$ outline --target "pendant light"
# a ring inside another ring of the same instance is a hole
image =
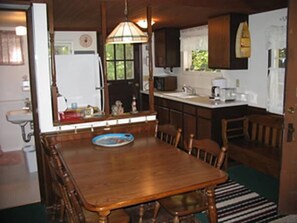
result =
[[[125,0],[125,13],[124,11],[125,17],[125,21],[120,23],[110,34],[107,38],[106,40],[106,44],[119,44],[138,43],[143,43],[148,41],[148,35],[143,32],[132,22],[128,20],[127,11],[127,0]]]

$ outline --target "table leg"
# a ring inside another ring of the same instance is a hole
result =
[[[208,188],[206,190],[208,205],[208,217],[210,222],[213,223],[217,223],[217,211],[215,203],[215,195],[214,188],[212,187]]]
[[[98,212],[99,216],[99,223],[108,223],[108,218],[107,217],[110,213],[110,211],[100,211],[102,212]]]

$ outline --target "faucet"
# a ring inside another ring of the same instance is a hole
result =
[[[192,94],[192,95],[196,94],[195,89],[193,87],[185,85],[183,85],[182,89],[184,93],[188,94]]]
[[[28,111],[32,111],[32,107],[31,102],[29,99],[30,98],[26,98],[24,102],[24,105],[23,109]]]

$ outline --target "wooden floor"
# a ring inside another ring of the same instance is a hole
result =
[[[1,163],[0,166],[0,210],[13,207],[40,202],[40,197],[38,179],[38,172],[31,173],[28,171],[27,166],[25,162],[24,155],[22,151],[17,151],[15,152],[11,152],[7,155],[12,155],[18,157],[18,160],[19,161],[5,164]]]

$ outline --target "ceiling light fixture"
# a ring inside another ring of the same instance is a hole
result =
[[[17,26],[16,28],[15,26],[15,31],[17,36],[25,36],[27,34],[27,30],[25,26]]]
[[[137,23],[138,26],[144,29],[146,29],[148,27],[147,20],[145,19],[141,19],[143,20],[139,20]],[[154,23],[155,25],[155,21],[153,20],[151,20],[151,23],[152,27]]]
[[[148,41],[148,36],[142,31],[132,22],[128,20],[127,4],[127,0],[125,0],[125,13],[124,11],[125,17],[125,21],[120,23],[110,34],[107,38],[106,40],[106,44],[118,44],[137,43],[143,43]]]

